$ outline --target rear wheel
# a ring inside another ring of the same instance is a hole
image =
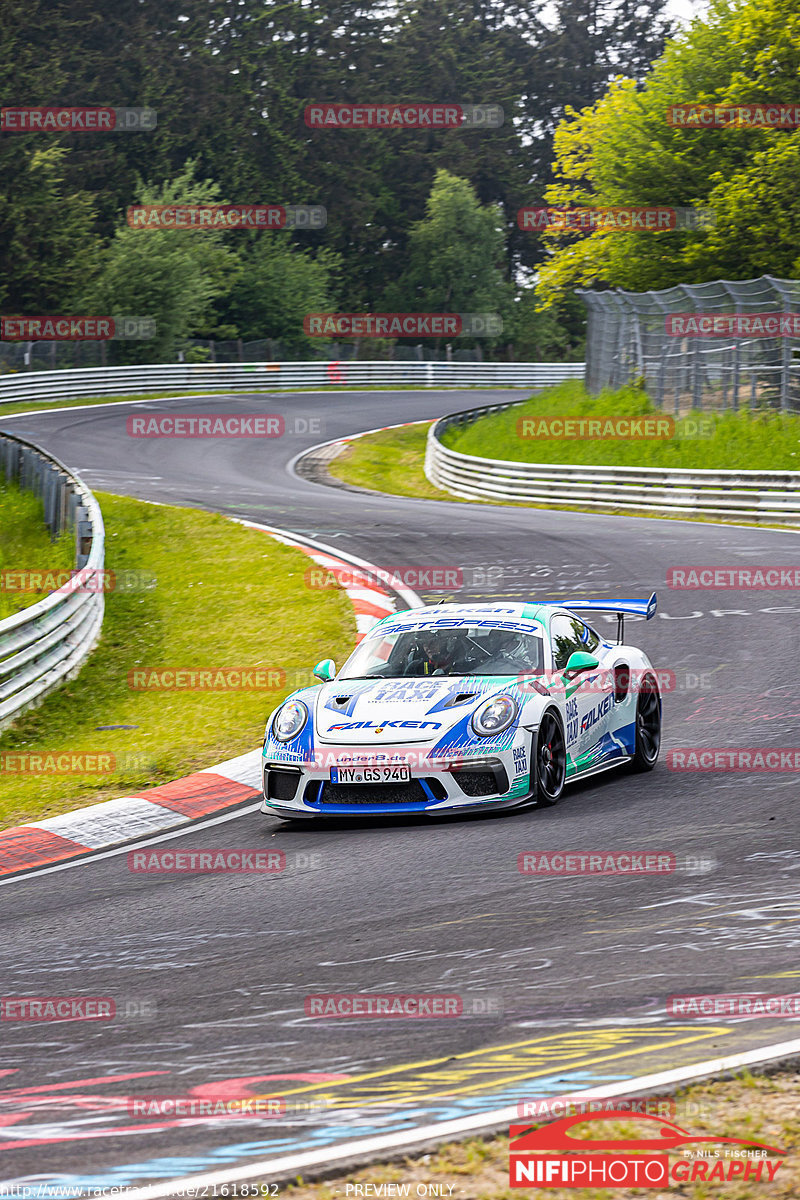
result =
[[[661,736],[661,708],[659,695],[655,680],[652,676],[645,676],[637,698],[635,729],[635,750],[631,765],[632,770],[642,772],[652,770],[656,764],[659,755]]]
[[[538,807],[548,807],[557,804],[562,795],[566,778],[566,746],[562,727],[553,710],[548,710],[543,716],[536,736],[531,773],[531,791]]]

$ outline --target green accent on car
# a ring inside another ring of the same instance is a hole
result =
[[[530,788],[530,777],[528,773],[525,773],[515,778],[508,791],[504,794],[504,798],[515,798],[526,794]]]
[[[525,619],[531,620],[544,627],[546,626],[546,612],[543,613],[543,605],[534,603],[526,603],[522,610],[521,616]]]

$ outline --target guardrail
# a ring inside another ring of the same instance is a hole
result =
[[[514,405],[500,404],[453,414],[437,421],[429,431],[426,448],[425,473],[431,484],[465,498],[617,509],[654,513],[699,514],[763,523],[800,524],[800,472],[722,471],[532,463],[486,458],[464,454],[444,446],[439,438],[452,425],[464,426],[482,416]]]
[[[337,362],[273,362],[242,364],[164,364],[22,373],[0,376],[0,404],[24,401],[37,403],[63,399],[169,391],[265,391],[328,387],[383,387],[406,386],[439,388],[542,387],[569,379],[583,379],[584,363],[494,363],[345,361]]]
[[[76,566],[80,571],[80,587],[55,591],[37,603],[0,621],[0,730],[78,671],[99,637],[104,613],[104,527],[100,508],[90,490],[58,460],[29,441],[0,432],[0,470],[6,480],[12,479],[43,498],[46,523],[54,536],[66,529],[76,530]]]

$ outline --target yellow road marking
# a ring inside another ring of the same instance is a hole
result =
[[[284,1097],[338,1087],[346,1090],[358,1083],[452,1063],[446,1071],[431,1072],[430,1083],[434,1084],[450,1077],[465,1079],[478,1073],[485,1074],[493,1069],[500,1071],[514,1064],[522,1065],[518,1057],[507,1052],[517,1050],[534,1052],[538,1048],[538,1056],[548,1059],[562,1058],[570,1053],[570,1042],[618,1044],[613,1053],[587,1059],[590,1049],[581,1050],[580,1045],[571,1047],[577,1061],[564,1065],[563,1070],[571,1070],[631,1055],[641,1054],[660,1047],[676,1047],[731,1032],[728,1027],[717,1026],[705,1027],[699,1033],[696,1026],[682,1026],[658,1029],[651,1026],[633,1027],[614,1026],[595,1030],[574,1031],[551,1035],[545,1038],[515,1042],[454,1055],[387,1067],[353,1076],[336,1084],[326,1081],[284,1091],[274,1091],[267,1095]],[[488,1084],[493,1087],[553,1072],[553,1063],[531,1063],[521,1072],[471,1085],[449,1094],[458,1095],[485,1088]],[[478,1059],[482,1056],[489,1061],[465,1072],[454,1064]],[[425,1086],[424,1081],[412,1080],[407,1083],[389,1081],[383,1087]],[[652,1038],[650,1044],[637,1048],[623,1045],[643,1036]],[[691,1030],[692,1036],[675,1038]]]

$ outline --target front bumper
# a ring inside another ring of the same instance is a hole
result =
[[[529,798],[529,774],[519,769],[522,760],[513,748],[441,761],[422,759],[410,768],[410,780],[404,783],[378,784],[332,784],[329,769],[338,762],[348,766],[375,762],[363,748],[330,747],[325,753],[326,763],[324,768],[316,762],[288,763],[270,758],[268,744],[262,763],[263,801],[261,813],[278,813],[298,817],[361,817],[369,815],[436,814],[479,809],[514,807]],[[390,758],[393,750],[381,747],[383,754]]]

